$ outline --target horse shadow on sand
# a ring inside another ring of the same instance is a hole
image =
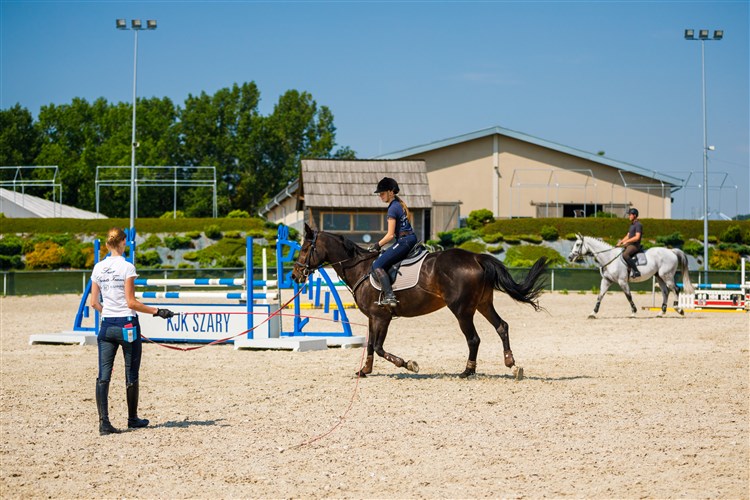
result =
[[[397,380],[449,380],[453,379],[462,380],[500,380],[517,381],[514,375],[510,374],[485,374],[479,373],[470,376],[465,379],[459,377],[459,373],[433,373],[429,374],[401,373],[393,373],[391,374],[368,374],[367,378],[385,377]],[[520,382],[527,380],[533,381],[552,382],[563,382],[575,380],[595,379],[597,377],[586,375],[580,375],[556,377],[551,377],[528,375],[524,374]]]

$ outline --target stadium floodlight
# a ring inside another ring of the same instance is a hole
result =
[[[130,228],[129,226],[130,238],[129,243],[131,250],[131,256],[135,263],[135,257],[134,253],[135,246],[133,240],[135,236],[135,182],[136,176],[135,157],[138,144],[136,140],[136,131],[137,79],[137,62],[138,40],[138,32],[144,29],[140,19],[131,19],[131,28],[134,32],[133,80],[133,99],[131,149],[131,170],[130,193]],[[116,19],[116,29],[128,30],[126,19]],[[147,20],[147,30],[154,30],[157,26],[156,20]]]
[[[708,167],[708,150],[714,151],[714,147],[708,145],[707,134],[707,126],[705,64],[705,41],[717,41],[723,39],[724,34],[724,30],[715,30],[713,38],[709,38],[709,30],[705,29],[699,30],[698,39],[694,38],[694,30],[690,29],[685,29],[685,39],[690,40],[701,41],[701,62],[702,84],[702,101],[703,123],[703,212],[704,232],[703,243],[704,249],[703,253],[705,278],[705,282],[708,283],[708,272],[709,268],[708,255]]]

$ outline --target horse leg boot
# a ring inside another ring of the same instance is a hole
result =
[[[373,271],[380,284],[383,292],[383,297],[379,305],[386,306],[395,307],[398,302],[394,294],[389,276],[383,268],[378,268]]]
[[[121,431],[113,427],[109,421],[108,412],[108,395],[110,382],[97,379],[96,388],[96,401],[99,418],[99,431],[100,435],[106,435],[120,433]]]
[[[150,420],[138,418],[137,413],[139,394],[139,381],[134,382],[126,385],[126,395],[128,410],[128,428],[142,428],[147,426]]]

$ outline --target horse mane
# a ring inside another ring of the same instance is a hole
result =
[[[587,239],[596,241],[601,243],[609,248],[614,248],[614,246],[608,243],[601,238],[600,237],[586,236],[585,236]]]
[[[355,243],[342,235],[334,233],[330,233],[326,232],[326,234],[338,240],[343,246],[348,257],[354,257],[365,253],[365,250]]]

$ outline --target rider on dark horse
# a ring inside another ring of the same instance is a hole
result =
[[[641,223],[638,219],[639,213],[635,207],[628,210],[628,216],[631,222],[628,232],[617,244],[618,247],[622,246],[626,247],[622,255],[624,260],[630,268],[632,272],[631,277],[636,278],[640,277],[641,275],[637,267],[637,261],[635,255],[642,250],[641,243],[643,232],[643,228]]]
[[[382,253],[372,264],[372,273],[378,281],[383,291],[383,295],[380,306],[395,307],[398,302],[392,290],[392,284],[388,275],[388,271],[392,265],[404,259],[412,248],[417,244],[417,239],[408,217],[409,213],[406,205],[397,195],[400,190],[396,179],[385,177],[378,182],[375,193],[379,194],[381,201],[388,204],[387,217],[387,234],[377,242],[369,247],[369,251],[379,251],[385,245],[395,238],[396,242]]]

